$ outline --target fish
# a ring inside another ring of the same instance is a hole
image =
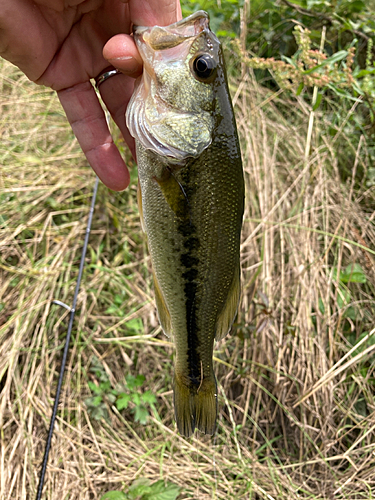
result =
[[[179,434],[189,438],[196,429],[211,436],[215,433],[218,409],[216,380],[213,365],[214,343],[227,335],[235,319],[240,299],[240,239],[244,207],[244,180],[240,148],[233,108],[229,92],[222,47],[216,35],[210,30],[208,13],[199,11],[169,26],[134,27],[134,39],[143,61],[143,73],[137,82],[127,109],[126,120],[130,134],[135,138],[138,170],[138,201],[142,224],[147,240],[152,265],[156,304],[160,323],[165,334],[173,339],[175,350],[173,393],[175,417]]]

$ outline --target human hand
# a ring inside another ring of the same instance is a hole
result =
[[[130,33],[132,24],[141,25],[168,25],[181,18],[180,0],[0,0],[0,55],[20,68],[30,80],[56,90],[71,126],[90,164],[104,184],[114,190],[124,190],[129,184],[129,172],[110,134],[104,113],[90,79],[95,78],[111,64],[125,73],[108,79],[100,85],[100,95],[134,155],[134,142],[127,129],[125,121],[125,110],[134,88],[134,78],[141,74],[142,62]],[[104,54],[102,49],[108,40]]]

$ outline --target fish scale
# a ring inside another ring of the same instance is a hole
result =
[[[174,400],[176,421],[180,433],[188,437],[197,428],[206,434],[213,434],[216,426],[217,408],[217,391],[212,359],[214,342],[228,334],[237,310],[240,290],[239,250],[244,200],[244,185],[241,158],[234,116],[226,80],[224,62],[219,41],[209,29],[207,14],[201,11],[186,19],[167,27],[147,28],[136,28],[135,39],[144,63],[144,74],[138,84],[128,109],[127,123],[136,140],[140,195],[140,209],[147,238],[153,268],[156,300],[160,322],[166,334],[172,336],[176,350],[174,382]],[[204,72],[206,61],[214,66],[214,78],[194,74],[192,61],[203,54],[206,59],[200,64]],[[180,74],[182,88],[177,98],[175,84],[172,92],[168,92],[168,77],[173,71],[173,83]],[[200,142],[192,131],[192,127],[204,131]],[[174,49],[168,64],[168,42]],[[180,110],[181,95],[184,99],[184,109]],[[175,35],[181,42],[172,41]]]

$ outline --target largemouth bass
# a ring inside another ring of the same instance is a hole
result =
[[[220,42],[210,30],[208,15],[200,11],[168,27],[136,27],[134,33],[135,41],[144,63],[143,75],[137,83],[127,111],[127,125],[136,142],[139,177],[138,202],[152,262],[156,302],[160,323],[166,335],[173,337],[176,349],[174,381],[174,398],[175,416],[179,432],[188,438],[197,428],[204,433],[213,434],[216,426],[217,410],[217,389],[213,366],[213,342],[222,338],[229,332],[237,311],[240,294],[240,273],[239,250],[244,201],[244,182],[239,144],[233,110],[228,89],[223,56]]]

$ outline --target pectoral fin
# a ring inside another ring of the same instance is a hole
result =
[[[163,296],[157,279],[154,271],[153,273],[154,284],[155,294],[155,298],[157,309],[159,321],[164,332],[168,337],[172,337],[172,330],[171,319],[170,314],[168,310]]]
[[[163,195],[169,206],[175,214],[178,217],[185,220],[189,218],[190,214],[189,206],[187,197],[185,192],[182,186],[176,179],[173,173],[165,168],[162,178],[155,178],[163,194]]]
[[[229,332],[235,318],[239,303],[240,295],[240,274],[238,269],[235,273],[231,286],[229,290],[226,302],[217,320],[216,326],[216,330],[215,339],[218,341],[225,337]]]

